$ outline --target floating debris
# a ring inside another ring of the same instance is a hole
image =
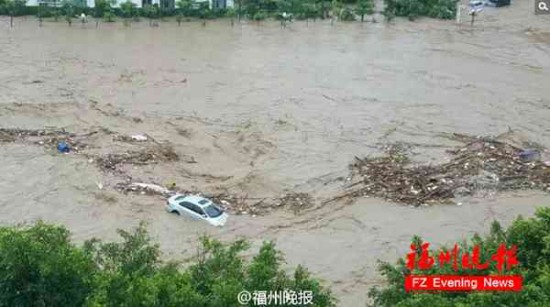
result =
[[[389,146],[385,156],[361,159],[356,157],[354,162],[350,166],[353,178],[360,177],[359,181],[352,183],[348,188],[355,189],[337,198],[348,197],[373,196],[384,198],[393,201],[418,206],[423,204],[452,202],[453,197],[473,194],[476,190],[487,189],[503,190],[518,189],[539,189],[550,192],[550,168],[544,163],[540,161],[540,153],[529,150],[524,150],[506,142],[499,140],[500,136],[495,138],[485,137],[473,137],[455,133],[455,139],[466,142],[465,146],[449,151],[452,156],[450,162],[434,165],[411,165],[410,160],[401,147]]]
[[[187,195],[198,195],[202,197],[210,199],[225,210],[236,215],[250,215],[254,216],[264,214],[273,210],[286,208],[291,210],[296,214],[300,213],[306,209],[313,207],[314,203],[313,198],[308,193],[290,193],[278,198],[270,198],[248,197],[248,195],[239,195],[227,193],[206,193],[194,190],[194,191],[175,190],[164,186],[150,183],[128,182],[122,182],[115,185],[116,190],[123,193],[137,193],[143,195],[159,195],[165,197],[169,197],[176,194]]]
[[[160,144],[159,142],[158,146],[139,151],[128,151],[124,153],[119,153],[109,154],[99,157],[95,160],[99,167],[105,170],[115,170],[119,164],[128,164],[141,165],[154,164],[160,162],[179,161],[179,156],[174,150],[172,145],[168,143]]]
[[[146,183],[132,182],[134,183],[118,183],[115,187],[115,189],[121,192],[125,193],[132,192],[136,192],[141,194],[154,195],[160,195],[166,197],[176,194],[174,192],[162,186],[156,184]]]
[[[238,196],[226,194],[210,195],[203,195],[203,196],[214,200],[224,208],[236,214],[249,215],[261,215],[274,210],[285,209],[289,209],[297,215],[305,210],[314,206],[314,201],[312,196],[307,193],[293,193],[288,193],[281,197],[271,198],[263,198],[243,196]]]
[[[8,128],[0,128],[0,142],[8,142],[25,141],[36,145],[45,146],[51,148],[57,148],[58,144],[63,143],[68,148],[76,152],[87,146],[82,140],[83,139],[98,132],[96,131],[80,135],[68,132],[63,129],[38,129],[34,130],[30,129]]]
[[[25,139],[29,137],[41,137],[62,136],[66,136],[70,134],[63,130],[40,130],[42,129],[36,130],[25,129],[13,128],[0,128],[0,142],[14,142],[21,139]]]
[[[314,202],[312,196],[307,193],[288,193],[278,200],[277,207],[283,207],[288,208],[296,214],[314,206]]]
[[[138,134],[134,135],[130,135],[132,136],[124,135],[115,135],[113,138],[114,141],[127,142],[144,142],[149,140],[148,136],[144,134]]]

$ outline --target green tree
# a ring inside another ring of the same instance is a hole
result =
[[[366,15],[370,15],[374,13],[374,4],[372,0],[359,0],[355,11],[360,17],[361,18],[361,22],[364,22],[364,16]]]
[[[234,0],[234,4],[236,7],[236,11],[237,19],[240,21],[245,11],[244,9],[243,2],[245,0]]]
[[[122,239],[117,242],[105,242],[95,239],[90,240],[79,246],[71,244],[69,232],[65,228],[39,223],[31,227],[0,227],[0,306],[130,306],[142,307],[181,306],[185,307],[238,306],[237,294],[244,290],[253,291],[257,290],[272,291],[280,290],[313,291],[313,306],[322,307],[335,306],[335,301],[329,289],[325,288],[302,267],[297,267],[291,276],[282,269],[285,260],[273,243],[265,242],[251,261],[243,256],[250,244],[243,240],[225,244],[208,237],[201,238],[196,259],[184,266],[174,262],[161,262],[159,246],[153,243],[142,223],[134,232],[118,230]]]
[[[46,6],[39,6],[36,14],[39,21],[39,27],[42,27],[43,19],[43,18],[47,17],[49,12],[49,8]]]
[[[177,2],[176,5],[178,9],[178,15],[181,16],[191,16],[192,12],[192,8],[193,4],[192,0],[181,0]],[[179,24],[182,22],[181,21],[177,23]]]
[[[0,8],[7,13],[10,17],[10,27],[13,27],[14,23],[14,17],[22,14],[25,8],[25,5],[26,1],[22,0],[5,0],[2,5],[0,2]]]
[[[135,4],[129,0],[126,1],[120,4],[121,13],[123,18],[124,18],[124,23],[126,26],[130,25],[130,19],[135,19],[137,16],[137,11],[136,4]]]
[[[114,20],[114,15],[112,5],[114,5],[115,1],[116,0],[95,0],[94,5],[93,13],[92,13],[94,18],[95,18],[96,23],[96,27],[98,26],[99,22],[99,20],[103,18],[108,22],[113,22]]]
[[[39,223],[29,229],[0,228],[0,306],[82,306],[93,289],[92,279],[97,269],[91,258],[84,252],[71,244],[69,233],[65,228]]]
[[[309,0],[302,2],[302,9],[301,7],[302,13],[302,17],[306,19],[306,21],[310,19],[316,20],[317,18],[321,16],[321,13],[320,8],[318,4],[315,0]]]
[[[225,13],[225,16],[229,18],[232,26],[234,25],[234,20],[237,15],[237,12],[235,8],[228,8]]]
[[[97,19],[102,18],[104,17],[105,13],[110,7],[110,3],[106,0],[94,0],[94,6],[93,13],[93,17]]]
[[[332,0],[331,7],[331,25],[333,25],[335,18],[339,18],[341,14],[342,10],[342,5],[340,1],[336,0]]]
[[[69,0],[66,0],[62,2],[62,7],[65,18],[66,23],[67,21],[68,26],[71,26],[72,24],[72,20],[76,13],[75,11],[75,7],[73,1]]]
[[[201,2],[197,4],[198,8],[197,9],[197,14],[199,18],[203,20],[203,25],[205,25],[206,21],[206,19],[210,19],[212,16],[212,11],[210,8],[208,3],[206,2]]]
[[[399,16],[408,17],[411,21],[421,16],[425,16],[435,18],[450,19],[454,18],[456,11],[456,6],[457,0],[384,0],[385,4],[384,13],[385,17],[390,19],[394,16]]]
[[[321,18],[325,19],[329,17],[329,15],[331,8],[331,1],[329,0],[317,0],[318,7],[320,11]]]
[[[522,276],[524,281],[522,291],[518,293],[495,292],[485,293],[474,292],[470,293],[457,293],[441,292],[428,294],[424,293],[407,293],[404,289],[404,277],[412,273],[405,265],[404,259],[400,259],[395,266],[388,263],[381,263],[379,269],[382,275],[386,277],[387,286],[382,289],[374,287],[369,291],[369,295],[374,301],[374,306],[515,306],[546,306],[544,302],[550,302],[550,207],[544,207],[537,210],[534,218],[526,219],[518,217],[507,230],[503,230],[498,222],[493,223],[489,234],[483,238],[475,234],[471,239],[470,243],[466,242],[461,245],[461,249],[472,253],[473,244],[478,244],[481,248],[480,259],[487,259],[496,252],[500,245],[504,243],[509,246],[516,245],[519,264],[510,273]],[[441,268],[436,266],[427,272],[423,271],[424,274],[435,274],[439,275],[452,274],[472,274],[464,269],[456,273],[450,268]],[[499,274],[496,266],[492,263],[487,269],[475,273],[481,275],[488,275]],[[420,238],[416,237],[412,241],[417,247],[423,242]]]
[[[160,11],[158,5],[154,4],[156,5],[146,5],[144,6],[142,11],[145,16],[149,19],[149,25],[152,26],[153,24],[153,19],[156,19],[160,17]]]

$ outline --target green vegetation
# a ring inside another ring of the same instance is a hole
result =
[[[355,13],[360,16],[361,22],[364,22],[364,16],[366,15],[370,15],[374,13],[374,4],[373,0],[359,0],[356,8]]]
[[[145,5],[142,10],[142,14],[146,17],[147,17],[149,21],[149,25],[152,26],[153,24],[153,20],[159,18],[161,15],[160,9],[159,9],[158,5],[154,4],[155,5]]]
[[[234,0],[235,8],[220,9],[215,7],[210,9],[207,2],[199,2],[195,0],[180,0],[175,2],[175,8],[160,7],[156,4],[139,8],[130,1],[122,2],[119,8],[114,8],[114,0],[95,0],[95,8],[87,8],[85,0],[64,0],[63,8],[50,7],[46,10],[39,7],[26,7],[23,0],[0,0],[0,13],[12,16],[35,14],[38,18],[65,16],[66,21],[71,24],[70,18],[66,13],[67,2],[75,14],[93,15],[97,23],[100,18],[112,23],[116,16],[122,17],[127,26],[130,20],[138,21],[139,16],[147,17],[151,24],[153,19],[175,16],[179,26],[185,18],[198,18],[203,20],[220,17],[231,18],[233,25],[233,18],[240,20],[244,18],[255,21],[259,21],[269,18],[274,18],[285,22],[294,19],[309,21],[313,20],[331,18],[332,22],[336,20],[347,21],[353,21],[359,19],[363,22],[366,16],[375,13],[373,0]],[[455,18],[457,0],[384,0],[385,6],[382,13],[388,21],[397,16],[407,17],[411,20],[424,16],[435,18],[448,19]]]
[[[23,0],[0,0],[0,14],[5,14],[10,16],[10,27],[13,27],[14,24],[13,17],[23,15],[25,11],[25,1]]]
[[[138,13],[137,9],[136,4],[135,4],[129,0],[127,0],[127,1],[120,4],[120,8],[122,16],[124,19],[124,23],[126,26],[130,25],[130,20],[134,18],[134,20],[138,18]]]
[[[411,273],[402,258],[395,266],[383,262],[380,267],[380,272],[385,277],[388,284],[385,289],[372,288],[369,293],[370,297],[374,299],[374,306],[405,306],[409,307],[442,306],[455,306],[459,307],[472,306],[547,306],[546,302],[550,302],[550,207],[538,208],[534,218],[524,219],[520,217],[507,229],[503,230],[498,222],[494,222],[489,235],[484,238],[476,235],[470,241],[462,244],[461,249],[471,252],[474,244],[480,245],[481,254],[480,258],[483,262],[496,252],[500,244],[504,243],[509,246],[516,245],[519,265],[507,273],[522,275],[524,280],[522,291],[518,293],[498,292],[492,292],[452,293],[448,292],[432,293],[407,293],[404,289],[404,276]],[[421,271],[427,274],[454,274],[453,268],[440,268],[435,266],[428,271]],[[492,263],[487,269],[475,272],[476,275],[482,275],[499,274],[496,266]],[[417,237],[412,240],[415,246],[421,246],[422,240]],[[457,271],[456,274],[465,274],[469,271]]]
[[[115,4],[115,0],[95,0],[95,3],[93,11],[91,13],[95,19],[96,21],[96,26],[98,25],[99,21],[99,20],[103,18],[106,22],[114,22],[115,18],[114,11],[112,6]]]
[[[411,21],[419,17],[424,16],[443,19],[451,19],[455,17],[457,8],[456,6],[457,0],[384,0],[385,6],[383,14],[390,20],[395,16],[408,17]]]
[[[67,0],[66,0],[62,2],[62,9],[67,23],[70,27],[72,24],[72,19],[75,15],[76,14],[75,7],[75,1]]]
[[[239,306],[236,295],[241,291],[290,289],[295,291],[306,290],[313,292],[314,306],[335,306],[335,302],[329,290],[325,288],[302,267],[298,266],[290,276],[282,270],[283,258],[272,243],[266,241],[255,256],[248,261],[241,254],[249,248],[247,241],[239,240],[226,245],[207,237],[202,238],[196,259],[184,268],[176,263],[164,263],[159,260],[160,252],[158,246],[153,244],[142,225],[133,232],[119,231],[122,238],[121,243],[105,243],[96,239],[88,241],[81,247],[70,243],[70,233],[63,227],[48,225],[40,222],[31,227],[0,227],[0,306],[187,306],[191,307],[212,306]]]

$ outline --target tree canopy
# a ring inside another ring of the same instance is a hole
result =
[[[306,269],[299,265],[290,276],[282,268],[284,261],[282,255],[271,242],[264,242],[257,254],[249,260],[242,255],[250,246],[244,239],[225,244],[208,237],[201,238],[199,251],[193,262],[184,265],[172,262],[166,263],[160,260],[161,254],[158,245],[153,243],[142,225],[132,232],[120,230],[121,242],[105,242],[95,239],[87,241],[81,247],[71,243],[69,231],[63,227],[50,225],[40,222],[31,227],[0,227],[0,306],[185,306],[193,307],[210,306],[238,306],[237,296],[240,291],[269,290],[273,291],[287,289],[298,291],[303,290],[312,291],[314,306],[335,306],[335,301],[330,291],[308,273]]]
[[[483,238],[478,235],[473,236],[470,241],[462,243],[461,249],[471,252],[474,244],[480,246],[482,251],[481,259],[485,259],[496,252],[500,245],[504,243],[509,246],[516,245],[519,264],[510,273],[523,276],[523,289],[520,293],[506,292],[467,292],[463,293],[449,292],[427,293],[407,293],[404,288],[404,280],[405,276],[415,272],[408,269],[403,258],[395,266],[388,263],[380,263],[380,272],[385,278],[388,285],[382,289],[375,287],[369,291],[369,295],[374,301],[374,306],[422,306],[455,306],[460,307],[477,306],[545,306],[550,300],[550,207],[538,208],[534,218],[524,219],[520,217],[507,229],[503,229],[498,222],[493,222],[490,233]],[[449,268],[440,268],[436,266],[424,274],[442,275],[447,274],[467,274],[472,272],[462,271],[456,273]],[[500,273],[495,265],[491,265],[486,269],[474,273],[478,275],[490,275]],[[419,247],[422,242],[421,238],[415,237],[412,242]]]
[[[451,19],[455,17],[457,8],[456,5],[459,0],[384,0],[385,5],[384,14],[388,19],[394,16],[408,17],[411,21],[419,17],[424,16],[443,19]]]

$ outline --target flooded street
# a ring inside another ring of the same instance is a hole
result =
[[[258,197],[269,197],[291,190],[306,191],[320,199],[342,186],[353,157],[377,153],[379,145],[399,141],[412,146],[415,159],[436,162],[445,160],[444,151],[457,144],[439,136],[446,131],[493,136],[512,128],[534,142],[550,146],[550,18],[533,16],[531,1],[517,1],[510,8],[486,8],[472,29],[465,18],[459,27],[454,22],[424,19],[414,22],[399,20],[389,26],[379,17],[379,23],[295,22],[283,30],[275,21],[231,26],[228,20],[209,21],[204,28],[199,22],[184,23],[179,28],[174,21],[150,28],[145,21],[125,28],[121,22],[68,26],[63,23],[46,23],[40,29],[34,17],[16,18],[15,28],[9,29],[5,17],[0,17],[0,127],[40,128],[54,126],[78,132],[98,126],[126,134],[143,133],[175,143],[177,151],[194,156],[197,163],[129,169],[133,177],[163,183],[175,179],[179,185],[201,189],[222,187]],[[98,190],[98,181],[110,186],[119,179],[102,173],[85,159],[51,153],[37,147],[20,144],[0,145],[0,224],[22,223],[42,219],[67,225],[79,241],[95,236],[108,239],[116,238],[115,228],[130,228],[145,219],[168,258],[188,258],[194,254],[197,236],[205,232],[229,240],[244,235],[258,246],[262,239],[275,239],[290,265],[303,264],[330,284],[343,306],[364,306],[368,287],[382,280],[375,271],[376,259],[392,261],[407,251],[409,239],[416,233],[435,243],[455,242],[474,232],[486,230],[493,218],[508,222],[518,214],[531,215],[535,206],[550,205],[549,193],[528,191],[462,199],[463,206],[442,206],[414,209],[369,198],[350,204],[330,204],[298,217],[283,211],[261,216],[232,216],[225,228],[213,229],[205,224],[166,214],[162,198],[121,194],[109,189]]]

